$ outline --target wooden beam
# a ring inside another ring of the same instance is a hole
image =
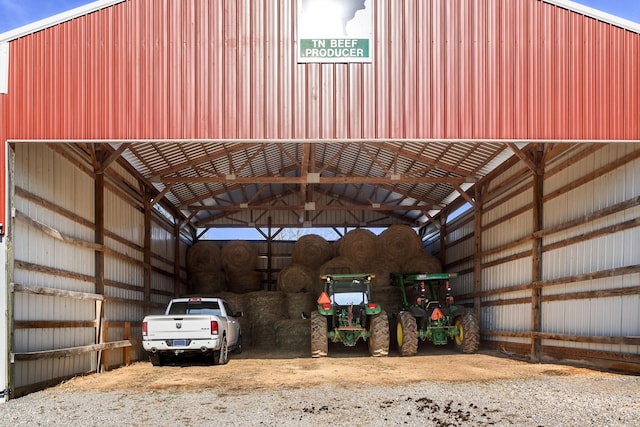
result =
[[[151,202],[152,206],[160,202],[166,195],[175,185],[175,183],[171,183],[166,185],[164,189],[159,194],[152,198]]]
[[[17,361],[37,360],[54,358],[67,357],[82,354],[89,352],[113,349],[118,348],[128,347],[132,345],[131,340],[118,340],[120,341],[107,342],[99,344],[95,344],[68,348],[30,352],[26,352],[10,353],[10,355],[12,362]]]
[[[30,294],[43,295],[49,296],[70,298],[84,300],[104,300],[104,295],[80,292],[49,288],[46,288],[28,285],[23,285],[14,283],[11,286],[12,291]]]
[[[486,187],[482,186],[478,188],[475,188],[476,194],[476,203],[474,206],[474,293],[479,296],[474,296],[474,309],[479,320],[481,320],[481,307],[482,301],[478,294],[482,291],[482,227],[483,205],[483,192]]]
[[[74,238],[56,229],[33,219],[21,211],[16,210],[16,219],[25,223],[40,231],[48,236],[60,241],[63,241],[77,247],[82,247],[98,251],[104,251],[104,246],[100,244],[79,239]]]
[[[47,329],[70,328],[95,328],[96,324],[95,320],[75,321],[66,320],[60,321],[49,320],[31,321],[24,321],[16,320],[12,323],[15,329]]]
[[[526,153],[519,149],[515,143],[508,143],[506,144],[523,163],[529,168],[531,172],[536,173],[537,169],[537,167],[535,163],[530,159]]]
[[[392,176],[377,177],[359,176],[320,176],[315,184],[390,184],[394,185],[401,184],[428,184],[433,183],[437,184],[468,183],[472,183],[476,182],[475,178],[469,178],[453,176],[439,177],[420,177],[408,176],[400,174],[396,177]],[[224,176],[196,177],[174,177],[176,176],[163,177],[152,182],[191,184],[196,183],[240,184],[242,185],[253,184],[308,184],[306,177],[294,176],[267,176],[265,175],[252,177],[234,176],[226,175]]]
[[[94,181],[94,220],[95,224],[94,237],[94,241],[97,245],[104,246],[105,238],[105,214],[104,210],[105,190],[105,182],[104,171],[100,170],[96,170]],[[95,285],[95,292],[98,294],[104,294],[105,257],[103,252],[96,251],[94,257]]]
[[[470,196],[468,195],[466,191],[461,188],[457,183],[452,182],[451,184],[455,190],[459,193],[461,197],[467,201],[471,206],[475,206],[476,201]]]
[[[109,166],[112,163],[132,144],[130,143],[121,143],[118,148],[113,151],[105,160],[103,160],[99,166],[99,171],[104,172]]]
[[[544,214],[544,203],[543,199],[544,191],[544,153],[541,145],[538,145],[534,155],[534,166],[532,205],[533,205],[532,216],[532,229],[534,233],[543,229],[544,225],[543,212]],[[532,281],[535,282],[542,280],[543,274],[543,241],[542,237],[535,237],[532,242],[532,258],[531,273]],[[542,289],[533,287],[531,291],[531,328],[533,333],[541,332],[542,326]],[[540,338],[534,336],[531,342],[531,359],[534,363],[540,361],[542,343]]]
[[[148,304],[151,300],[151,209],[151,195],[147,194],[144,199],[144,217],[143,219],[144,223],[143,238],[144,242],[143,249],[143,282],[144,302]],[[148,310],[145,310],[145,314],[148,314]]]
[[[314,211],[415,211],[423,211],[432,207],[424,205],[385,205],[375,206],[371,205],[335,204],[330,205],[316,205]],[[200,206],[196,205],[187,207],[191,212],[205,211],[239,211],[250,210],[255,211],[259,210],[270,211],[296,211],[305,210],[305,205],[296,205],[271,204],[267,205],[247,205],[245,208],[238,205],[222,205]]]

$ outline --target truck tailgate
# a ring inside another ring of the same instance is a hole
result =
[[[148,339],[159,339],[163,340],[168,339],[206,339],[211,337],[211,321],[216,320],[215,317],[204,315],[179,315],[175,316],[150,316],[146,319],[147,323]]]

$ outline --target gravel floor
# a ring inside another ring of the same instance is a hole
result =
[[[640,426],[640,376],[610,375],[599,378],[577,376],[559,377],[551,375],[544,378],[464,382],[423,382],[402,387],[338,388],[329,385],[301,390],[262,391],[228,394],[213,390],[197,391],[160,391],[136,393],[118,392],[74,392],[55,388],[35,393],[0,404],[0,425],[5,426],[204,426],[216,424],[235,426],[324,426],[328,425],[411,426],[454,426],[471,425],[528,426]]]

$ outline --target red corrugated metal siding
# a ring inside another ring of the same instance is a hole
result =
[[[539,1],[486,0],[374,1],[375,50],[372,64],[296,64],[295,59],[295,0],[230,0],[211,2],[130,0],[11,42],[9,94],[0,96],[3,119],[2,139],[124,138],[484,138],[640,139],[639,35]]]

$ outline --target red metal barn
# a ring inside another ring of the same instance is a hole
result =
[[[591,365],[639,371],[640,241],[638,228],[640,187],[640,27],[567,1],[513,0],[366,0],[350,19],[366,16],[367,37],[338,37],[333,45],[364,47],[365,59],[302,58],[304,46],[323,46],[325,39],[304,39],[307,28],[299,25],[303,4],[297,0],[229,1],[100,0],[56,17],[0,35],[0,103],[2,260],[0,308],[8,313],[0,335],[5,353],[0,357],[2,389],[24,393],[81,373],[145,357],[137,346],[142,315],[158,309],[187,286],[186,251],[199,237],[197,229],[240,226],[287,227],[295,223],[335,227],[405,224],[420,227],[426,248],[438,252],[444,268],[460,271],[459,298],[480,312],[485,345],[532,357],[566,359],[571,354]],[[465,201],[473,206],[471,214],[449,224],[445,219]]]

